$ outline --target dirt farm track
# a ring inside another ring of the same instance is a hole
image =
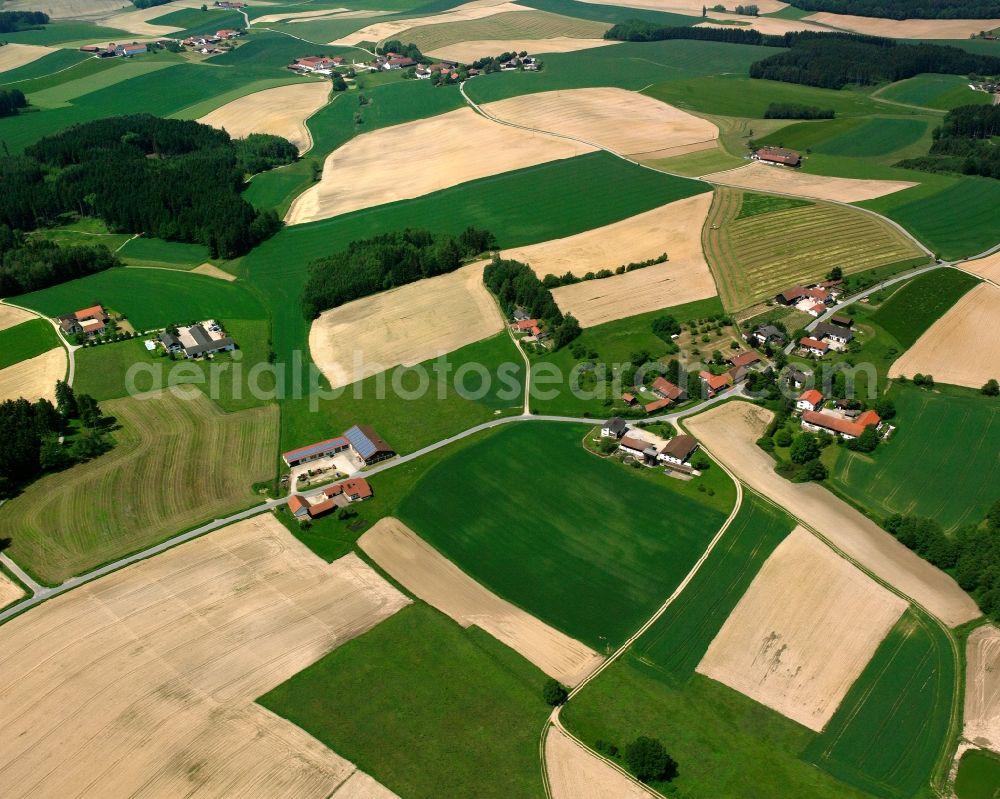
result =
[[[6,797],[268,797],[272,799],[361,795],[374,799],[394,796],[300,729],[254,704],[255,699],[342,643],[362,633],[407,604],[408,600],[353,554],[327,565],[295,540],[272,515],[243,521],[54,599],[0,627],[0,664],[5,676],[0,692],[0,795]],[[339,786],[353,782],[369,790],[338,792]]]

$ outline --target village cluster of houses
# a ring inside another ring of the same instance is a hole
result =
[[[242,31],[234,29],[222,29],[213,34],[207,34],[191,36],[181,40],[180,44],[203,54],[212,54],[222,52],[221,48],[215,47],[219,43],[237,38],[243,35]]]
[[[781,305],[794,308],[815,318],[824,313],[830,305],[834,304],[840,294],[839,281],[827,281],[807,287],[796,286],[775,295],[775,302]]]
[[[684,434],[677,435],[667,440],[640,428],[631,427],[625,420],[619,417],[613,417],[603,424],[601,434],[604,438],[616,439],[618,443],[618,451],[648,465],[661,465],[673,470],[691,474],[694,471],[687,462],[698,448],[698,443],[692,436]]]
[[[63,334],[68,336],[81,334],[91,337],[99,336],[105,332],[110,321],[110,316],[102,305],[98,304],[57,318],[58,325]]]
[[[204,54],[210,54],[223,52],[214,45],[221,42],[237,38],[243,35],[243,31],[232,29],[222,29],[213,34],[206,34],[188,37],[180,41],[170,38],[158,38],[155,43],[161,47],[168,47],[172,45],[182,45]],[[127,58],[147,53],[150,49],[147,43],[142,42],[120,43],[112,43],[105,45],[86,45],[79,47],[80,51],[94,54],[98,58],[123,57]]]
[[[96,58],[130,57],[147,53],[149,49],[146,43],[137,42],[125,43],[116,43],[112,42],[105,46],[101,45],[84,45],[79,48],[81,52],[92,53]]]
[[[367,480],[363,478],[352,478],[327,487],[315,495],[305,496],[294,494],[289,498],[288,507],[294,518],[301,520],[318,518],[336,509],[346,507],[354,502],[362,502],[373,497],[373,491]]]
[[[373,60],[365,62],[352,61],[349,65],[342,56],[310,56],[298,58],[286,68],[301,74],[315,74],[329,76],[340,68],[349,67],[356,71],[365,70],[372,72],[399,70],[413,68],[415,77],[419,79],[429,79],[433,73],[438,72],[452,80],[458,80],[460,76],[458,70],[461,65],[457,62],[444,60],[429,64],[422,64],[405,55],[391,51],[376,56]],[[500,71],[512,71],[520,69],[538,70],[538,62],[534,57],[526,56],[522,58],[516,57],[501,63]],[[464,73],[469,77],[474,77],[480,74],[480,70],[473,68],[467,68]]]
[[[160,334],[156,342],[147,342],[147,349],[151,343],[154,349],[157,343],[169,354],[180,354],[187,358],[205,357],[216,353],[236,350],[236,342],[226,334],[221,325],[216,320],[207,320],[202,322],[176,328],[176,333],[166,330]]]
[[[796,411],[801,414],[800,424],[802,429],[809,432],[818,432],[823,431],[847,440],[858,438],[868,426],[873,426],[879,431],[883,421],[875,410],[850,409],[848,402],[841,400],[835,402],[832,407],[827,407],[823,394],[814,388],[803,392],[796,401]]]

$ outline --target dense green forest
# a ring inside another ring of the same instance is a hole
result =
[[[964,18],[985,19],[1000,17],[1000,0],[788,0],[791,5],[802,10],[817,12],[821,11],[872,17],[879,17],[900,20],[913,18],[928,19],[960,19]]]
[[[50,223],[60,214],[70,212],[102,218],[111,230],[143,233],[164,239],[207,245],[213,257],[236,258],[273,234],[282,226],[274,211],[258,211],[240,196],[248,174],[296,160],[297,148],[279,137],[257,134],[235,141],[225,132],[192,121],[167,119],[144,114],[102,119],[73,126],[57,134],[41,139],[22,155],[0,158],[0,179],[7,189],[0,197],[0,224],[27,231]]]
[[[98,272],[120,264],[118,257],[102,246],[60,246],[51,241],[27,239],[24,235],[4,225],[0,225],[0,296],[9,297],[36,290]]]
[[[104,430],[113,420],[105,419],[97,402],[87,394],[76,395],[71,387],[62,380],[56,384],[56,406],[45,398],[32,403],[25,399],[8,400],[0,404],[0,498],[7,498],[46,472],[58,471],[78,462],[89,460],[111,447]]]
[[[497,298],[506,316],[510,318],[518,307],[522,308],[533,318],[542,321],[544,329],[551,334],[555,348],[559,349],[575,339],[582,331],[576,319],[570,315],[563,316],[551,293],[529,265],[517,261],[501,259],[496,256],[484,271],[484,282]]]
[[[882,525],[899,541],[928,561],[952,574],[961,587],[970,593],[985,613],[995,618],[1000,614],[1000,499],[992,505],[984,522],[960,529],[954,536],[947,536],[934,519],[897,515],[888,518]]]
[[[37,11],[0,11],[0,33],[8,33],[31,29],[48,23],[51,20],[47,14]]]
[[[24,94],[19,89],[12,89],[8,90],[0,90],[0,117],[6,117],[16,115],[19,111],[27,106],[27,101]]]
[[[834,109],[824,109],[814,106],[787,102],[783,103],[771,102],[764,113],[764,119],[801,119],[805,120],[832,119],[836,116]]]
[[[822,35],[798,38],[789,49],[754,63],[750,67],[750,77],[774,80],[834,89],[839,89],[849,84],[866,85],[897,81],[923,73],[964,74],[1000,74],[1000,58],[969,53],[956,47],[925,44],[898,44],[894,41],[872,37],[837,37]]]
[[[899,165],[904,167],[939,172],[956,172],[1000,179],[1000,149],[991,140],[1000,134],[1000,106],[988,105],[973,105],[955,108],[948,112],[942,124],[933,131],[933,142],[928,156],[904,160]]]
[[[302,296],[303,312],[311,320],[324,310],[370,295],[425,278],[454,271],[468,259],[493,248],[496,242],[492,233],[470,227],[459,235],[435,234],[423,229],[408,229],[379,235],[369,239],[351,242],[345,250],[315,261],[309,265],[309,276]]]
[[[139,9],[144,9],[163,5],[170,2],[170,0],[131,0],[134,6]]]

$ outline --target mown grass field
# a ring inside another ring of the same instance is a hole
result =
[[[732,507],[735,489],[720,468],[714,466],[715,496],[697,492],[693,484],[674,481],[655,471],[633,470],[589,453],[580,446],[587,427],[542,422],[511,425],[460,451],[428,470],[398,507],[399,517],[474,579],[550,624],[602,652],[620,643],[658,606],[689,569]]]
[[[127,241],[119,251],[119,255],[126,263],[143,266],[155,266],[187,270],[192,269],[211,260],[208,248],[201,244],[178,242],[170,242],[160,239],[140,237]]]
[[[964,76],[926,73],[891,84],[877,93],[879,97],[891,101],[946,111],[962,105],[989,104],[992,98],[988,93],[975,91],[969,88],[969,80]]]
[[[872,455],[843,451],[831,476],[832,486],[879,520],[896,513],[933,518],[947,530],[981,521],[990,505],[1000,497],[1000,460],[1000,409],[996,401],[969,390],[953,389],[929,391],[912,386],[895,383],[889,395],[896,404],[898,432]]]
[[[922,275],[907,283],[882,304],[872,316],[872,320],[889,332],[905,349],[911,347],[924,332],[943,315],[965,294],[980,282],[978,278],[954,269],[938,269]]]
[[[592,747],[599,739],[622,747],[639,735],[659,737],[679,764],[679,776],[671,785],[679,794],[692,799],[738,796],[742,799],[771,799],[776,796],[805,796],[821,799],[865,796],[799,758],[815,734],[735,691],[695,673],[704,652],[771,552],[795,525],[783,512],[748,493],[739,514],[690,584],[660,620],[627,653],[567,705],[561,717],[571,731]]]
[[[552,364],[563,379],[556,381],[538,371],[533,372],[537,394],[532,396],[530,406],[533,413],[552,415],[591,416],[598,418],[611,415],[624,407],[620,401],[620,392],[611,392],[608,384],[600,391],[595,385],[593,398],[575,396],[572,390],[574,377],[573,370],[581,363],[605,364],[612,383],[616,365],[630,363],[633,353],[647,351],[652,359],[670,357],[665,342],[653,333],[651,326],[654,319],[663,315],[671,315],[682,324],[711,316],[720,318],[725,314],[719,299],[715,297],[626,318],[585,329],[575,343],[585,348],[586,354],[582,359],[575,358],[568,347],[531,358],[534,364]],[[558,393],[552,398],[546,394],[554,389]],[[608,407],[604,402],[610,398],[615,405]],[[581,379],[579,372],[575,377]]]
[[[176,270],[113,268],[108,270],[14,298],[13,302],[52,317],[67,313],[96,304],[101,304],[127,316],[136,330],[154,329],[175,322],[198,321],[213,317],[249,319],[266,319],[266,313],[257,293],[239,284]]]
[[[543,673],[475,626],[466,630],[422,603],[403,609],[363,635],[344,644],[258,700],[264,707],[296,724],[404,798],[437,796],[542,799],[543,795],[538,736],[550,709],[542,700]]]
[[[90,54],[70,49],[61,49],[47,54],[36,60],[11,70],[0,72],[0,85],[11,83],[16,83],[48,75],[67,68],[91,58]]]
[[[862,674],[851,688],[825,729],[807,748],[804,757],[850,785],[885,799],[898,799],[923,794],[947,757],[952,709],[961,697],[956,681],[956,658],[949,635],[922,613],[911,609],[907,611],[882,643]]]
[[[955,793],[958,799],[994,799],[1000,792],[1000,758],[986,750],[969,750],[962,756],[954,786]]]
[[[600,21],[612,24],[637,19],[653,22],[662,26],[682,27],[693,25],[700,21],[700,17],[660,11],[652,9],[593,4],[576,0],[524,0],[520,5],[580,19]]]
[[[475,20],[424,25],[409,29],[400,34],[405,41],[416,43],[422,52],[430,52],[436,49],[466,41],[497,40],[499,48],[504,40],[529,39],[542,39],[558,37],[587,38],[601,38],[610,25],[606,23],[579,19],[546,12],[529,10],[509,12]]]
[[[863,119],[844,117],[839,119],[793,123],[761,138],[761,143],[815,153],[856,158],[884,156],[897,160],[906,156],[926,153],[930,143],[929,138],[931,120],[923,118],[887,117],[874,117]],[[920,147],[913,148],[920,141]]]
[[[54,348],[60,346],[60,341],[52,326],[46,319],[33,319],[0,331],[0,370],[24,360],[34,357]]]
[[[740,218],[745,194],[739,190],[719,187],[716,193],[702,237],[704,249],[726,310],[734,311],[752,305],[796,284],[821,279],[836,265],[848,274],[897,263],[904,267],[926,262],[926,258],[915,245],[898,231],[875,217],[842,206],[818,202]],[[752,204],[760,207],[760,201],[753,199]]]
[[[4,41],[14,43],[50,45],[87,40],[93,42],[131,41],[136,37],[132,34],[116,29],[101,26],[91,23],[73,20],[55,20],[39,28],[3,34]]]
[[[102,404],[105,414],[118,420],[114,449],[89,462],[40,479],[0,508],[0,536],[13,539],[9,555],[43,581],[55,583],[152,544],[184,530],[252,504],[251,484],[269,478],[277,439],[277,412],[272,407],[225,415],[203,395],[185,402],[166,393],[156,398],[112,400]]]
[[[178,62],[178,56],[169,53],[162,56],[154,55],[141,59],[118,59],[120,65],[112,69],[105,69],[86,76],[76,78],[43,89],[30,91],[28,95],[32,106],[47,109],[66,108],[74,99],[115,86],[126,81],[176,66]],[[74,71],[70,70],[67,75]]]

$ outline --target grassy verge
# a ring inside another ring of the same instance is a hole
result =
[[[462,796],[543,798],[537,737],[549,710],[540,697],[545,675],[476,627],[466,630],[424,604],[403,609],[361,637],[348,642],[258,700],[266,708],[292,721],[402,797]],[[498,768],[484,766],[485,754]]]

